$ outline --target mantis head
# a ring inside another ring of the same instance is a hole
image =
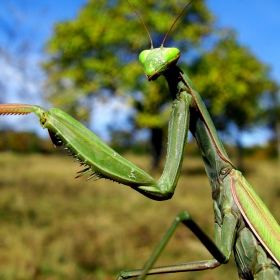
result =
[[[162,46],[158,48],[147,50],[142,51],[139,56],[139,60],[142,65],[145,74],[149,81],[154,80],[155,80],[164,72],[169,68],[177,63],[177,62],[180,57],[180,53],[179,49],[175,48],[165,48]]]
[[[168,69],[172,66],[176,64],[176,63],[180,57],[180,53],[179,49],[175,48],[164,48],[163,46],[165,42],[167,37],[175,24],[184,12],[188,7],[194,0],[191,0],[185,7],[177,17],[167,32],[163,40],[160,48],[154,48],[152,39],[150,34],[146,26],[143,21],[140,17],[138,13],[132,5],[129,0],[127,1],[133,10],[143,26],[147,33],[149,37],[151,44],[151,49],[142,51],[139,56],[139,60],[142,65],[145,74],[149,81],[155,80]]]

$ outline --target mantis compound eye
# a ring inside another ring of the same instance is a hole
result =
[[[141,64],[145,64],[144,63],[146,59],[146,58],[150,52],[150,50],[145,50],[141,52],[139,56],[139,60]]]
[[[164,48],[163,55],[164,61],[168,62],[168,65],[176,63],[180,57],[180,50],[176,48]]]

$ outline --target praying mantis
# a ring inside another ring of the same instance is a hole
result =
[[[175,48],[164,48],[163,46],[167,35],[180,16],[192,1],[191,1],[174,22],[164,39],[160,48],[154,48],[151,37],[151,49],[141,52],[139,60],[149,81],[155,81],[160,75],[164,76],[168,84],[173,103],[168,132],[168,145],[166,162],[162,176],[157,182],[145,172],[118,154],[78,121],[56,107],[46,111],[41,107],[35,105],[19,104],[0,104],[0,114],[28,114],[33,112],[39,117],[41,126],[48,129],[51,140],[57,148],[64,145],[84,169],[77,173],[77,177],[88,175],[88,179],[96,179],[103,178],[110,179],[130,187],[148,198],[161,201],[172,198],[180,175],[189,130],[196,140],[200,150],[212,191],[215,225],[215,243],[208,237],[186,211],[179,213],[164,237],[142,270],[122,271],[117,279],[126,279],[139,276],[138,279],[144,279],[147,275],[212,269],[228,262],[233,250],[240,279],[280,279],[280,228],[277,222],[253,189],[230,160],[218,136],[217,132],[209,114],[200,96],[196,91],[189,77],[176,64],[180,57],[180,51]],[[194,233],[213,256],[212,260],[198,261],[169,266],[152,268],[157,258],[164,248],[179,223],[183,223]]]

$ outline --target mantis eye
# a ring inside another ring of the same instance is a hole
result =
[[[171,60],[171,62],[175,60],[176,61],[178,60],[180,56],[180,52],[179,49],[175,48],[165,48],[163,54],[164,59],[166,62],[170,62]]]
[[[150,50],[145,50],[141,52],[139,56],[139,60],[141,64],[145,64],[144,63],[146,59],[146,58],[150,52]]]

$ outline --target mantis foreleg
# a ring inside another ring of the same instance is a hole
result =
[[[122,157],[107,145],[83,125],[64,112],[56,108],[45,111],[42,107],[23,104],[4,104],[0,105],[0,114],[27,114],[33,112],[39,117],[41,126],[48,129],[53,143],[57,146],[65,145],[83,166],[87,167],[81,171],[78,176],[87,175],[110,179],[129,186],[148,197],[157,200],[163,200],[171,198],[176,187],[180,174],[187,138],[189,122],[189,108],[192,101],[191,96],[183,93],[174,102],[169,125],[169,144],[167,154],[167,163],[163,173],[158,182],[141,169],[136,166]],[[179,129],[181,133],[177,133]]]

